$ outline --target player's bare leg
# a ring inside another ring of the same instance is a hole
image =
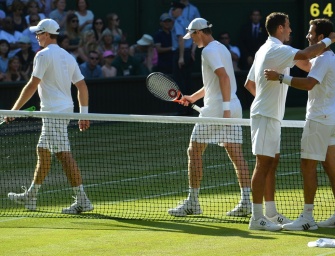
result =
[[[335,149],[335,145],[331,145],[333,146],[328,146],[328,148],[326,158],[324,162],[322,162],[323,167],[328,177],[331,184],[332,190],[335,199],[335,196]],[[335,212],[331,217],[324,221],[319,222],[316,224],[320,227],[335,228]]]
[[[233,163],[239,184],[241,192],[241,198],[239,202],[236,207],[232,210],[226,213],[229,216],[245,216],[251,213],[251,202],[250,197],[251,189],[251,180],[248,165],[244,158],[243,153],[242,145],[237,143],[225,143],[224,146],[232,163]]]
[[[173,216],[182,217],[189,215],[201,214],[202,212],[198,198],[200,187],[201,182],[203,174],[203,169],[202,156],[208,144],[202,143],[198,143],[190,140],[189,146],[187,151],[188,155],[188,167],[189,189],[189,194],[186,200],[183,201],[180,205],[175,208],[168,210],[168,213]]]

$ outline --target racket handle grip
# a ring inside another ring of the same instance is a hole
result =
[[[194,104],[190,104],[189,106],[193,109],[200,113],[201,109],[200,107]]]

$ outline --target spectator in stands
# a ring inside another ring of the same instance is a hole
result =
[[[81,37],[81,35],[79,29],[79,22],[78,17],[75,13],[71,13],[67,15],[66,24],[66,29],[65,34],[68,36],[69,40],[69,46],[68,50],[76,59],[78,55],[78,49]]]
[[[100,59],[99,53],[96,51],[90,51],[89,53],[89,57],[88,61],[83,63],[79,66],[82,73],[85,78],[85,79],[102,78],[103,76],[101,66],[97,63],[99,63]]]
[[[8,41],[4,39],[0,39],[0,81],[2,81],[4,80],[6,76],[5,75],[7,71],[8,67],[8,62],[9,58],[8,57],[10,50],[10,45]]]
[[[75,11],[75,13],[78,17],[79,21],[79,31],[83,32],[88,30],[91,29],[92,29],[92,23],[94,18],[94,14],[93,13],[89,8],[88,0],[76,0],[76,3],[77,11]]]
[[[122,40],[122,41],[126,40],[126,36],[124,35],[122,30],[119,28],[120,22],[120,20],[117,14],[115,13],[109,13],[106,17],[106,26],[111,32],[113,36],[113,41],[114,49],[118,50],[117,49],[118,46],[120,41]]]
[[[24,73],[22,72],[21,67],[20,61],[18,56],[13,56],[13,57],[9,59],[8,66],[5,79],[2,81],[11,82],[22,81],[26,81],[28,80],[28,76]]]
[[[21,65],[21,71],[25,78],[29,78],[32,72],[33,66],[33,61],[35,56],[35,52],[31,49],[31,45],[30,38],[26,36],[22,36],[18,41],[19,44],[21,49],[15,56],[17,56]]]
[[[102,67],[103,77],[107,78],[108,77],[115,77],[116,75],[116,69],[111,66],[111,64],[115,58],[115,54],[112,51],[108,50],[103,53],[104,65]]]
[[[30,23],[29,18],[31,14],[35,14],[39,15],[40,19],[41,20],[46,18],[45,14],[41,12],[40,11],[38,4],[39,3],[35,0],[29,0],[26,7],[27,9],[27,15],[25,17],[26,22],[30,27]]]
[[[249,70],[253,62],[255,54],[260,47],[266,40],[268,36],[263,22],[261,22],[262,18],[261,11],[258,9],[252,9],[250,16],[250,21],[242,27],[241,33],[240,44],[241,55],[240,64],[240,68],[244,70]]]
[[[13,19],[14,30],[21,32],[28,27],[25,17],[23,11],[24,13],[25,4],[18,0],[15,0],[12,5],[11,10],[12,10],[10,14],[9,14]]]
[[[211,29],[212,25],[206,20],[202,18],[195,18],[189,25],[187,29],[188,33],[182,38],[187,39],[192,38],[195,43],[198,47],[203,48],[202,55],[202,63],[203,87],[191,95],[185,95],[181,100],[183,105],[187,106],[191,103],[193,103],[204,97],[204,107],[201,108],[200,117],[231,118],[242,118],[242,108],[239,100],[236,94],[237,86],[229,51],[223,45],[219,43],[213,38]],[[239,204],[232,210],[226,213],[229,216],[246,216],[251,213],[250,188],[250,177],[248,165],[243,156],[242,139],[242,130],[241,126],[223,126],[196,124],[193,129],[187,151],[188,157],[189,193],[188,198],[181,203],[178,207],[168,210],[168,213],[173,216],[183,217],[189,215],[196,215],[202,213],[199,201],[200,186],[203,174],[203,162],[202,157],[209,143],[210,144],[217,144],[224,147],[230,158],[236,171],[240,185],[241,197]]]
[[[60,26],[60,32],[61,34],[65,33],[66,22],[66,18],[68,14],[72,12],[73,11],[66,11],[66,1],[64,0],[55,0],[54,3],[54,4],[56,8],[50,12],[49,17],[50,18],[56,21]]]
[[[152,36],[148,35],[149,34],[144,34],[137,42],[137,44],[133,45],[129,48],[129,55],[134,57],[141,65],[141,69],[140,74],[145,75],[147,75],[152,72],[153,67],[157,65],[158,60],[158,56],[157,51],[155,48],[154,43]]]
[[[78,91],[78,100],[81,113],[88,113],[88,92],[86,84],[75,60],[57,45],[57,37],[60,29],[58,23],[51,19],[44,19],[35,27],[31,27],[32,32],[35,32],[39,42],[44,49],[37,53],[34,62],[34,68],[32,76],[22,90],[20,95],[11,110],[18,110],[38,91],[41,101],[41,111],[45,111],[69,113],[73,113],[73,102],[71,94],[71,83],[75,85]],[[23,204],[27,210],[34,211],[37,209],[37,198],[38,192],[49,172],[51,167],[52,154],[59,160],[75,194],[75,202],[69,207],[62,209],[62,214],[77,214],[84,212],[92,211],[94,207],[87,197],[82,184],[82,178],[77,164],[72,155],[69,141],[67,127],[70,120],[64,120],[48,118],[43,118],[42,130],[37,147],[37,161],[33,181],[27,191],[25,188],[23,193],[16,193],[10,192],[8,195],[9,199],[16,203]],[[90,124],[89,120],[78,120],[80,132],[88,129]],[[4,119],[8,122],[10,118]]]
[[[115,52],[115,49],[113,43],[113,36],[110,30],[106,29],[102,32],[101,39],[99,43],[99,53],[102,55],[105,51],[109,50],[110,51]]]
[[[22,33],[14,29],[13,18],[9,16],[7,16],[7,17],[3,19],[3,28],[4,29],[0,30],[0,39],[4,39],[8,41],[10,45],[10,47],[9,58],[15,55],[19,50],[19,45],[17,42],[22,35]]]
[[[23,36],[26,36],[30,38],[31,46],[33,51],[36,52],[40,49],[40,47],[35,34],[30,31],[29,28],[26,28],[22,33]],[[29,17],[29,21],[30,26],[35,26],[39,23],[40,19],[40,18],[38,14],[31,14]]]
[[[167,13],[163,13],[160,17],[160,27],[161,27],[156,33],[153,38],[154,38],[155,47],[156,47],[158,54],[158,61],[157,66],[153,69],[156,71],[168,74],[172,74],[173,53],[172,50],[172,41],[171,32],[173,25],[172,17]]]
[[[185,7],[182,14],[189,22],[189,23],[196,18],[201,18],[200,13],[198,9],[195,5],[191,4],[189,0],[181,0],[179,1],[185,5]]]
[[[181,90],[184,94],[191,94],[192,80],[191,78],[194,61],[192,54],[192,46],[193,42],[192,39],[184,40],[183,41],[183,37],[186,33],[186,29],[190,23],[182,16],[182,12],[185,5],[177,1],[171,2],[172,14],[175,19],[174,25],[172,31],[172,37],[173,59],[173,77],[179,86]],[[189,113],[184,114],[191,114],[191,109],[190,108]]]
[[[106,27],[104,21],[105,20],[99,17],[94,17],[92,28],[94,32],[95,36],[97,42],[100,42],[102,37],[102,34]]]
[[[122,40],[119,44],[118,49],[118,54],[114,61],[112,63],[112,67],[116,68],[116,72],[117,76],[129,76],[140,75],[140,64],[136,59],[129,55],[129,46],[128,42]]]
[[[78,63],[87,62],[89,61],[89,54],[91,51],[95,51],[98,52],[99,45],[96,40],[95,38],[94,31],[92,30],[88,30],[84,32],[83,31],[81,40],[79,44],[77,61]]]
[[[240,71],[239,67],[240,51],[238,47],[230,44],[230,37],[229,33],[225,31],[225,32],[220,33],[219,38],[219,42],[221,42],[230,52],[231,53],[234,70],[235,71]]]

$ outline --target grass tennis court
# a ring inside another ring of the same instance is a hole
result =
[[[15,152],[7,155],[20,155],[21,157],[2,162],[8,164],[0,167],[1,172],[9,172],[3,176],[8,180],[1,180],[1,215],[8,213],[8,217],[0,217],[0,235],[2,239],[1,255],[158,255],[332,255],[333,249],[308,248],[306,243],[323,237],[334,238],[334,229],[322,229],[306,232],[278,232],[248,231],[248,218],[231,219],[222,217],[226,210],[234,206],[239,198],[238,186],[234,173],[229,173],[230,167],[224,172],[220,171],[224,164],[229,165],[224,151],[219,159],[210,157],[212,153],[217,155],[217,146],[210,147],[206,157],[206,168],[200,200],[205,213],[200,217],[180,219],[167,216],[166,211],[168,207],[173,207],[187,194],[186,149],[188,137],[172,136],[173,128],[169,134],[186,147],[180,147],[180,152],[170,152],[167,148],[174,145],[176,141],[160,137],[155,140],[156,148],[164,146],[162,151],[149,152],[150,160],[142,163],[139,172],[126,172],[133,168],[131,163],[146,159],[144,146],[134,141],[128,141],[130,146],[104,148],[108,135],[102,136],[97,133],[91,133],[89,137],[103,150],[94,151],[79,140],[75,140],[74,152],[86,152],[75,156],[79,163],[89,169],[90,173],[83,173],[87,191],[95,205],[95,212],[83,214],[85,218],[66,216],[58,214],[61,208],[71,204],[71,192],[59,166],[55,164],[39,197],[40,211],[30,215],[22,208],[12,204],[6,197],[6,193],[15,186],[29,185],[33,170],[24,167],[36,164],[34,141],[29,142],[24,134],[12,136],[14,143],[6,146]],[[295,150],[285,147],[286,154],[279,168],[278,183],[287,185],[280,190],[279,203],[290,207],[289,217],[293,218],[301,211],[302,196],[301,183],[290,184],[292,177],[299,181],[300,174],[296,156],[290,160],[290,155],[295,155]],[[97,176],[93,175],[95,166],[101,164],[98,159],[104,159],[103,167],[114,175]],[[319,194],[327,205],[334,205],[328,187],[324,186]],[[302,119],[304,109],[287,109],[288,119]],[[119,130],[114,127],[114,139],[113,144],[118,145],[125,127]],[[173,162],[173,168],[167,169],[172,164],[159,159],[163,156],[165,160],[177,153],[183,156]],[[15,166],[15,173],[22,173],[14,180],[10,178],[11,166]],[[323,215],[322,205],[318,205],[316,214]],[[249,156],[248,161],[251,169],[254,165],[253,157]],[[296,197],[297,202],[287,202],[292,196]],[[296,171],[292,172],[292,165],[297,166]],[[90,159],[85,158],[91,149]],[[127,133],[139,133],[130,129]],[[34,147],[24,148],[27,143]],[[246,141],[246,150],[251,145]],[[145,133],[140,139],[145,141]],[[17,147],[21,140],[22,146]],[[148,130],[156,128],[149,126]],[[291,173],[286,173],[289,167]],[[51,193],[53,200],[50,204]]]

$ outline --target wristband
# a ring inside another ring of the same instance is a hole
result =
[[[88,106],[80,106],[80,113],[85,114],[89,113],[88,112]]]
[[[325,48],[329,47],[332,43],[331,39],[329,38],[325,38],[320,41],[322,42],[327,46]]]
[[[282,80],[283,82],[284,83],[290,86],[291,86],[291,82],[293,77],[288,75],[284,75]]]
[[[222,104],[223,108],[223,112],[224,111],[230,110],[230,102],[223,102]]]

